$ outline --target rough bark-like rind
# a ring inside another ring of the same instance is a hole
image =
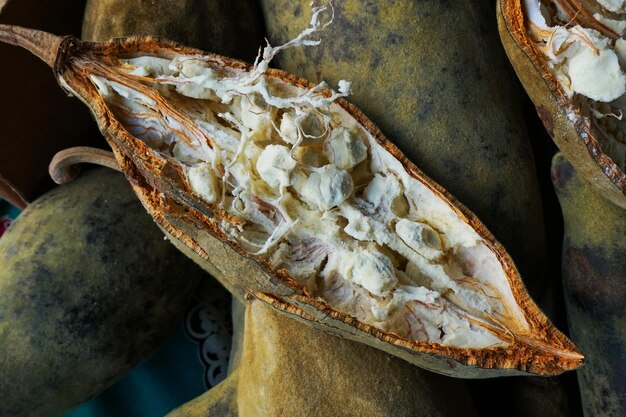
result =
[[[564,218],[564,235],[562,264],[565,296],[571,336],[574,341],[589,353],[586,365],[577,371],[583,408],[586,417],[614,417],[626,415],[626,361],[626,288],[626,210],[612,204],[595,191],[560,153],[553,158],[552,179],[560,201]]]
[[[521,0],[499,0],[497,6],[498,24],[503,45],[516,72],[532,101],[549,134],[563,153],[572,163],[584,178],[600,191],[604,196],[619,206],[626,208],[626,174],[601,149],[596,137],[602,134],[581,113],[569,100],[547,64],[545,57],[534,48],[526,31],[525,20],[522,9]]]
[[[77,43],[62,60],[65,64],[57,66],[59,80],[90,107],[113,150],[119,163],[143,204],[158,223],[174,237],[189,247],[230,283],[230,287],[242,296],[249,292],[285,312],[295,309],[313,318],[317,326],[379,348],[432,371],[459,377],[474,378],[530,373],[545,375],[557,374],[581,366],[582,357],[573,344],[552,325],[527,294],[511,258],[474,215],[438,185],[428,178],[391,143],[381,133],[360,111],[343,99],[336,102],[366,128],[375,139],[382,146],[402,164],[409,174],[439,196],[458,216],[475,230],[501,263],[514,297],[524,314],[529,327],[527,334],[517,334],[514,342],[505,348],[469,349],[448,347],[432,343],[407,340],[364,324],[351,317],[333,310],[325,303],[311,299],[285,269],[275,270],[266,262],[247,253],[218,228],[215,214],[191,190],[184,180],[180,166],[175,162],[162,156],[128,133],[109,111],[86,74],[71,66],[79,60],[90,60],[108,56],[125,57],[149,54],[171,59],[178,54],[200,54],[200,51],[155,38],[129,38],[113,40],[103,44]],[[279,70],[269,70],[266,76],[279,78],[295,87],[308,88],[312,86],[309,82]],[[217,55],[207,55],[214,63],[235,68],[249,69],[247,64]]]

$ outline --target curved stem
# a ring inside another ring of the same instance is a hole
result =
[[[41,31],[16,26],[0,24],[0,41],[6,43],[22,47],[26,49],[41,59],[52,68],[54,68],[57,56],[62,43],[65,38]]]
[[[73,147],[58,152],[52,159],[49,166],[49,173],[54,182],[58,184],[63,184],[71,181],[77,176],[80,171],[78,164],[87,163],[104,166],[122,172],[112,152],[90,147]]]
[[[28,202],[23,193],[8,180],[0,174],[0,196],[14,206],[22,210],[25,209],[28,204]]]

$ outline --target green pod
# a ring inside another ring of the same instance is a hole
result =
[[[624,359],[626,352],[626,278],[626,211],[599,195],[560,153],[553,158],[552,178],[563,211],[565,232],[562,263],[565,294],[571,337],[587,355],[587,364],[577,372],[585,416],[626,416],[626,366]]]
[[[108,170],[93,170],[73,182],[55,189],[32,203],[13,224],[0,241],[0,382],[0,416],[56,416],[106,389],[120,376],[143,360],[161,344],[182,315],[196,285],[204,273],[166,241],[138,201],[122,175]]]
[[[265,36],[262,15],[256,2],[249,0],[221,0],[217,1],[205,0],[159,0],[155,1],[135,0],[88,0],[85,10],[82,33],[83,40],[104,41],[112,38],[126,36],[160,36],[199,49],[246,60],[253,61]]]
[[[452,2],[403,0],[381,4],[371,1],[339,1],[334,3],[334,21],[319,34],[320,44],[314,47],[285,49],[277,58],[280,68],[313,81],[324,80],[335,86],[341,78],[352,81],[353,94],[348,98],[369,116],[389,139],[397,145],[412,162],[445,188],[478,216],[512,256],[533,296],[537,294],[536,286],[541,284],[545,267],[545,245],[542,210],[532,151],[522,119],[519,90],[498,39],[494,11],[489,3],[469,0]],[[309,1],[262,0],[269,40],[274,45],[282,44],[294,38],[310,19]]]
[[[225,381],[199,398],[169,414],[168,417],[195,417],[217,415],[206,410],[216,410],[218,406],[239,417],[307,416],[360,416],[364,417],[403,416],[419,417],[468,416],[476,416],[471,399],[462,382],[406,365],[403,361],[378,350],[346,339],[333,337],[300,322],[300,315],[294,321],[261,302],[253,300],[247,307],[245,314],[245,327],[239,367]],[[450,392],[454,394],[454,401],[449,401]],[[236,384],[236,393],[230,389]]]

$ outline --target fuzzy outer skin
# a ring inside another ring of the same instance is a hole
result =
[[[553,158],[552,178],[563,211],[565,232],[562,263],[565,294],[571,337],[587,355],[587,364],[577,371],[585,417],[613,417],[626,415],[626,361],[626,288],[626,210],[616,206],[596,192],[560,153]]]
[[[213,52],[249,61],[253,61],[257,54],[259,46],[263,44],[265,34],[262,15],[257,3],[251,0],[93,0],[87,0],[82,32],[82,39],[92,41],[104,41],[112,38],[126,36],[159,36],[206,51]]]
[[[249,303],[245,312],[245,325],[241,349],[242,356],[239,366],[228,378],[215,388],[172,413],[167,417],[201,417],[216,415],[206,411],[229,404],[226,415],[244,417],[267,417],[290,416],[306,417],[329,416],[343,417],[360,416],[364,417],[403,416],[412,417],[477,416],[471,400],[461,381],[447,378],[407,365],[402,361],[376,349],[345,339],[332,336],[278,313],[264,303],[257,300]],[[232,414],[231,404],[236,401],[236,414]],[[447,393],[454,393],[454,401],[448,401]],[[236,384],[236,392],[231,390]]]
[[[196,285],[206,274],[166,242],[132,192],[122,175],[108,170],[99,169],[86,173],[73,182],[55,189],[35,201],[16,220],[0,241],[0,385],[0,415],[15,417],[56,416],[104,390],[123,374],[143,360],[162,343],[182,315]]]
[[[498,25],[503,46],[516,72],[526,91],[533,102],[546,129],[563,154],[576,168],[581,175],[607,198],[622,208],[626,208],[626,174],[606,155],[602,151],[594,136],[601,134],[590,123],[588,119],[583,117],[567,97],[550,71],[544,58],[533,48],[524,28],[524,17],[521,11],[520,0],[499,0],[497,6]]]
[[[545,244],[542,210],[532,152],[521,116],[518,89],[499,42],[492,18],[493,12],[491,3],[471,0],[418,2],[407,0],[378,2],[370,1],[341,0],[334,2],[335,16],[332,24],[314,37],[322,40],[319,46],[287,49],[276,58],[280,68],[313,81],[325,80],[334,86],[342,78],[353,82],[353,94],[348,99],[360,108],[406,156],[477,215],[513,257],[532,295],[537,295],[545,277]],[[310,21],[309,1],[262,0],[269,40],[275,46],[293,38]]]
[[[184,404],[167,414],[166,417],[238,417],[237,404],[237,389],[240,377],[237,369],[232,374],[216,386],[200,396]]]

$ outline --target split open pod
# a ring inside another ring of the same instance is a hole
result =
[[[90,107],[139,198],[158,224],[236,295],[254,297],[326,331],[374,346],[429,370],[458,377],[477,378],[529,373],[550,376],[579,366],[583,358],[572,343],[552,325],[527,294],[512,259],[475,216],[410,162],[359,110],[342,98],[350,91],[348,82],[340,82],[338,92],[268,67],[269,59],[282,48],[267,47],[255,66],[152,38],[117,39],[104,43],[89,43],[16,27],[0,26],[0,39],[27,47],[53,67],[60,84]],[[311,44],[306,38],[319,24],[315,13],[311,27],[292,43]]]
[[[506,51],[521,81],[533,102],[547,130],[563,153],[583,176],[605,196],[619,206],[626,208],[626,121],[623,117],[626,106],[626,75],[624,71],[626,64],[626,41],[622,38],[626,30],[626,8],[619,2],[603,0],[498,0],[498,19],[501,38]]]

